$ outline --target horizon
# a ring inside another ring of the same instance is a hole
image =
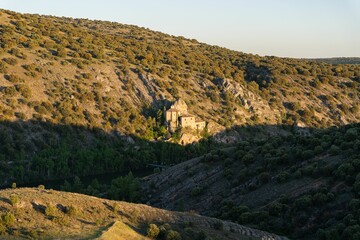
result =
[[[299,3],[290,3],[283,0],[274,0],[270,1],[260,0],[252,2],[229,0],[224,3],[218,3],[214,0],[208,1],[200,0],[194,3],[187,0],[175,3],[169,3],[164,0],[159,0],[155,2],[148,2],[144,0],[122,3],[111,0],[105,1],[91,0],[87,1],[81,0],[74,2],[67,0],[61,2],[51,2],[43,0],[34,0],[29,5],[17,0],[5,0],[0,3],[0,8],[23,13],[49,15],[61,17],[82,18],[94,20],[112,21],[142,27],[172,35],[193,39],[209,44],[227,48],[233,50],[263,56],[272,56],[309,59],[318,58],[360,57],[360,29],[357,23],[360,22],[360,3],[355,0],[345,0],[340,3],[334,0],[328,1],[323,0],[313,1],[306,0]],[[69,5],[73,6],[70,10]]]

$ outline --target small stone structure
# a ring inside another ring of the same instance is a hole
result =
[[[174,131],[178,128],[180,127],[185,128],[187,127],[193,129],[200,130],[200,131],[204,129],[206,125],[205,121],[197,120],[195,116],[188,114],[187,104],[186,104],[184,100],[180,99],[179,99],[166,111],[165,115],[166,123],[168,127],[169,131],[173,132]]]

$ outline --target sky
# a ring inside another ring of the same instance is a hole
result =
[[[0,8],[25,13],[32,13],[79,18],[106,20],[135,25],[178,36],[182,36],[210,44],[216,45],[243,52],[257,54],[262,56],[267,55],[286,57],[306,58],[335,57],[360,57],[360,0],[126,0],[0,0]]]

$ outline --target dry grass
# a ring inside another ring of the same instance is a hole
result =
[[[134,228],[127,224],[123,222],[119,221],[117,221],[102,234],[98,239],[101,240],[105,240],[109,239],[116,240],[150,240],[150,238],[146,237],[145,237],[138,232]]]
[[[191,239],[191,235],[185,229],[195,232],[203,231],[209,236],[216,237],[216,239],[252,239],[257,239],[262,236],[271,236],[275,238],[277,236],[263,232],[244,227],[239,225],[210,218],[203,217],[195,214],[174,212],[154,208],[140,204],[133,204],[124,202],[107,200],[80,194],[33,188],[21,188],[17,189],[8,189],[0,191],[0,215],[10,212],[17,218],[12,226],[8,226],[7,232],[2,235],[0,239],[22,239],[26,238],[45,239],[122,239],[126,240],[137,239],[142,239],[147,240],[146,233],[147,226],[151,223],[155,223],[159,225],[167,223],[175,230],[181,233],[184,239]],[[14,195],[18,196],[19,201],[16,205],[12,205],[9,197]],[[220,222],[223,227],[220,229],[216,229],[212,226]]]

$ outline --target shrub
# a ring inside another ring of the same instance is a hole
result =
[[[4,227],[4,225],[1,221],[0,224],[0,235],[1,235],[5,234],[7,229],[5,225]]]
[[[156,239],[160,232],[160,230],[156,224],[150,224],[148,227],[147,232],[147,236],[153,239]]]
[[[355,211],[358,209],[360,209],[360,200],[358,199],[352,199],[349,205],[352,210]]]
[[[246,223],[250,223],[252,221],[252,217],[253,218],[251,213],[249,212],[244,212],[246,213],[242,213],[239,217],[239,222],[244,224]]]
[[[116,202],[113,206],[113,211],[114,213],[118,213],[119,209],[120,211],[120,207]]]
[[[72,206],[66,207],[66,215],[67,213],[70,217],[74,217],[77,216],[78,212],[77,208],[75,206],[71,205]]]
[[[314,156],[314,152],[311,150],[306,150],[304,151],[303,151],[301,155],[303,159],[306,159],[304,160],[312,158]]]
[[[0,73],[7,73],[7,68],[3,62],[0,62]]]
[[[15,207],[19,202],[20,200],[18,195],[14,194],[12,194],[11,196],[10,194],[10,199],[11,205]]]
[[[23,80],[18,76],[14,74],[9,74],[11,75],[7,75],[6,78],[7,80],[13,83],[23,82]]]
[[[356,193],[360,195],[360,180],[356,180],[353,185],[353,189]]]
[[[219,220],[220,221],[216,221],[213,225],[212,227],[217,230],[222,230],[223,228],[223,222]]]
[[[16,112],[15,115],[16,117],[22,120],[25,120],[26,118],[26,114],[22,112]]]
[[[242,157],[242,161],[246,164],[250,164],[250,163],[254,162],[254,156],[250,153],[247,154]]]
[[[263,184],[268,183],[270,181],[271,177],[271,176],[268,172],[264,172],[259,175],[259,179],[262,185]]]
[[[275,178],[275,180],[279,183],[283,183],[288,180],[289,176],[290,175],[286,172],[281,172],[283,173],[279,173]]]
[[[160,231],[158,237],[159,239],[163,239],[165,238],[168,231],[171,230],[171,226],[169,224],[165,223],[166,224],[161,225],[159,228]]]
[[[34,239],[39,239],[41,235],[41,233],[44,233],[40,230],[31,229],[28,233],[29,236]]]
[[[11,212],[9,212],[5,213],[3,216],[2,214],[1,220],[3,225],[7,227],[12,226],[15,222],[16,218],[15,217]]]
[[[340,152],[340,148],[338,146],[334,145],[332,145],[329,152],[330,152],[331,155],[338,155]]]
[[[196,240],[205,240],[207,237],[204,231],[201,231],[197,233],[196,236]]]
[[[10,86],[8,87],[4,87],[2,90],[2,91],[4,94],[5,95],[9,97],[12,97],[16,95],[17,91],[15,87],[14,86]]]
[[[22,84],[19,84],[15,86],[17,91],[20,92],[23,97],[27,99],[31,97],[32,94],[31,91],[30,87],[26,85]]]
[[[45,215],[49,217],[55,217],[57,212],[57,210],[55,206],[50,204],[47,204],[45,211]]]
[[[180,234],[176,231],[172,230],[169,230],[166,235],[166,240],[180,240],[182,239]]]
[[[19,62],[14,58],[3,58],[3,61],[10,65],[15,65]]]
[[[319,145],[320,146],[316,146],[314,149],[314,153],[316,154],[319,154],[323,152],[324,151],[323,147]]]
[[[294,204],[297,209],[303,209],[311,206],[312,204],[312,197],[310,195],[306,195],[296,200]]]
[[[191,192],[191,196],[197,196],[202,194],[204,189],[202,187],[198,187],[198,186],[194,188],[193,188]]]
[[[40,105],[39,106],[35,106],[34,109],[34,110],[40,114],[44,115],[47,114],[47,110],[44,106]]]

